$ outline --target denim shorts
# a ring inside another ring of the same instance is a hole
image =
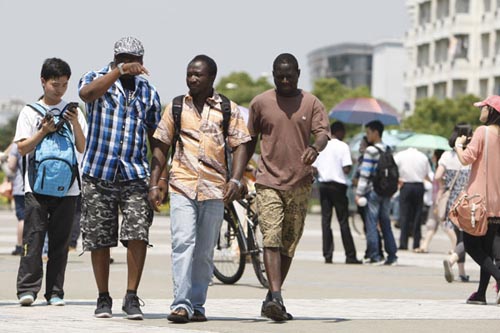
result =
[[[18,221],[24,221],[25,217],[25,196],[23,195],[14,195],[15,209],[16,216]]]
[[[84,251],[91,251],[103,248],[114,247],[118,245],[119,211],[122,215],[122,220],[119,237],[123,245],[127,247],[129,240],[141,240],[149,244],[149,231],[153,218],[153,211],[148,202],[148,181],[144,179],[116,182],[111,182],[84,176],[82,190],[82,213],[81,226]]]
[[[259,223],[260,229],[263,235],[263,243],[264,247],[269,247],[280,248],[281,254],[289,257],[293,257],[297,246],[303,232],[306,214],[311,191],[311,185],[309,184],[290,190],[278,190],[260,184],[256,184],[256,198],[257,208],[259,215]]]

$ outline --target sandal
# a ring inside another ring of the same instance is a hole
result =
[[[417,248],[413,250],[415,253],[428,253],[428,250],[421,248]]]

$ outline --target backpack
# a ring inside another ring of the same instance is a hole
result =
[[[28,176],[29,183],[33,193],[50,196],[59,197],[64,197],[77,177],[79,182],[78,172],[78,164],[75,151],[74,137],[70,126],[67,122],[63,120],[62,114],[66,111],[69,104],[68,103],[58,116],[52,113],[39,103],[36,103],[27,105],[44,117],[54,117],[54,121],[58,130],[46,135],[29,155]]]
[[[172,154],[171,152],[172,161],[175,154],[176,148],[178,144],[182,152],[183,147],[183,143],[180,135],[181,129],[181,115],[183,107],[184,95],[181,95],[174,98],[172,102],[172,111],[174,123],[174,134],[172,142]],[[230,120],[231,116],[231,109],[230,100],[225,96],[219,93],[220,98],[222,99],[221,106],[223,117],[222,127],[225,145],[225,159],[227,171],[227,179],[230,179],[230,175],[231,173],[230,169],[231,153],[227,140]]]
[[[380,155],[378,163],[375,170],[375,173],[372,177],[372,181],[375,192],[379,195],[383,197],[392,197],[393,194],[397,192],[398,188],[399,174],[398,168],[393,157],[391,149],[388,146],[385,151],[374,145],[374,147],[378,150]]]

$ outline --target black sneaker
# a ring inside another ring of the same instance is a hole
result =
[[[95,312],[95,317],[98,318],[111,318],[112,316],[112,298],[109,296],[100,296],[97,300],[97,306]]]
[[[140,307],[144,305],[144,302],[136,295],[132,294],[128,294],[124,297],[122,309],[125,314],[127,315],[127,319],[136,320],[143,320],[143,314],[141,310],[140,311]]]
[[[11,253],[11,255],[21,255],[22,253],[22,246],[18,245],[16,245],[14,250]]]
[[[275,298],[271,300],[269,300],[264,302],[263,305],[261,313],[264,316],[273,320],[274,321],[279,322],[289,320],[284,306],[282,300]]]

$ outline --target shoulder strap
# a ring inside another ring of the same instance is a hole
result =
[[[225,96],[221,94],[219,94],[222,100],[221,105],[221,109],[223,113],[223,132],[224,138],[227,138],[228,136],[229,125],[231,116],[231,109],[230,100]]]
[[[171,156],[172,160],[175,153],[176,147],[178,141],[182,151],[183,145],[180,135],[181,127],[181,115],[183,107],[184,95],[179,95],[173,99],[172,104],[172,111],[174,123],[174,134],[172,142],[171,152]]]
[[[486,181],[485,182],[486,191],[485,192],[485,199],[486,209],[488,209],[488,178],[487,180],[488,174],[488,128],[489,130],[488,126],[486,126],[485,135],[485,152],[484,156],[485,164],[485,173],[486,171],[485,177]]]
[[[38,102],[36,103],[31,103],[26,105],[28,106],[43,116],[45,116],[45,115],[47,111],[45,107],[39,103]]]

